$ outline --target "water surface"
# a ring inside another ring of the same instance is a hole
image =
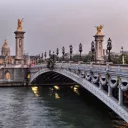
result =
[[[126,123],[120,119],[121,118],[112,112],[112,111],[96,98],[89,93],[84,89],[83,88],[79,89],[67,87],[60,87],[59,89],[51,86],[52,87],[49,86],[45,87],[16,87],[4,88],[0,88],[0,128],[127,128]]]

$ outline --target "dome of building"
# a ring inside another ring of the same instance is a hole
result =
[[[1,55],[4,56],[10,56],[10,48],[9,48],[6,40],[5,38],[4,43],[1,50]]]
[[[9,48],[7,42],[5,38],[3,46],[1,47],[5,49],[8,48]]]

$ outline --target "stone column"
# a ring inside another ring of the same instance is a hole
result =
[[[101,82],[99,82],[99,89],[102,90],[103,90],[103,88]]]
[[[111,89],[110,85],[108,85],[108,96],[112,96],[112,87]]]
[[[119,90],[118,99],[119,100],[118,103],[119,105],[123,105],[123,92],[119,86]]]
[[[16,64],[22,64],[23,62],[24,57],[23,59],[24,55],[24,34],[25,32],[21,30],[18,30],[13,33],[15,33],[16,43],[16,54],[15,58]]]
[[[104,35],[101,35],[97,34],[93,37],[95,38],[95,42],[96,56],[96,62],[99,63],[103,61],[103,46],[102,42],[103,42]]]

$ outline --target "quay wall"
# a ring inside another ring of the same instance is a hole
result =
[[[7,86],[26,86],[28,82],[27,79],[29,69],[27,68],[1,68],[0,71],[0,87]]]

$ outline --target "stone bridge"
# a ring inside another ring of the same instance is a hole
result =
[[[31,75],[30,79],[30,83],[32,82],[41,75],[45,73],[55,72],[56,73],[64,76],[74,81],[83,87],[87,90],[94,95],[104,103],[110,108],[127,122],[128,122],[128,110],[126,102],[127,101],[128,93],[127,94],[128,86],[128,68],[124,66],[119,66],[101,65],[97,65],[89,64],[91,65],[81,64],[75,64],[61,63],[63,64],[57,63],[53,70],[46,67],[46,64],[39,65],[33,66],[30,69],[30,75]]]

